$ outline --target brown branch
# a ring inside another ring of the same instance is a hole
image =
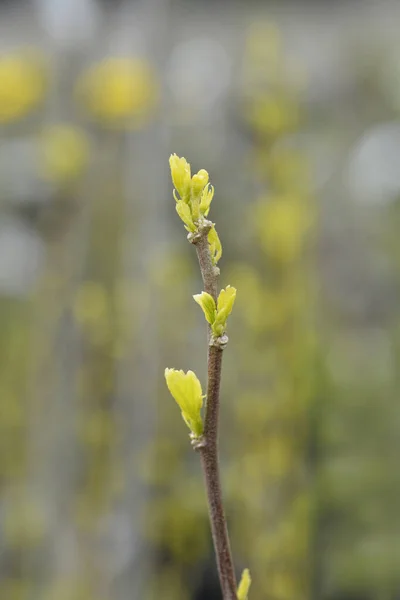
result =
[[[210,228],[206,228],[193,242],[195,245],[204,285],[204,290],[212,296],[217,303],[217,288],[219,269],[212,264],[207,235]]]
[[[202,441],[197,448],[200,453],[207,494],[211,528],[223,600],[237,600],[237,586],[226,521],[223,505],[218,456],[218,434],[221,372],[223,348],[208,344],[208,374],[207,397],[204,425],[204,433]],[[204,289],[217,301],[217,286],[219,271],[212,263],[207,236],[208,231],[205,231],[194,241],[204,284]],[[211,341],[211,330],[208,326],[208,340]]]

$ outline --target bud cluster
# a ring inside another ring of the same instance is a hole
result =
[[[213,224],[206,220],[214,194],[214,188],[209,182],[209,175],[207,171],[202,169],[192,176],[190,164],[182,157],[172,154],[169,160],[172,179],[175,188],[173,191],[174,198],[176,202],[176,210],[191,238],[196,240],[196,235],[201,233],[203,230],[207,230],[213,264],[216,265],[222,253],[222,247],[217,233]],[[203,227],[208,223],[209,227]]]

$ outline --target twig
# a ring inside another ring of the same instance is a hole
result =
[[[218,447],[219,400],[223,351],[228,341],[226,330],[227,319],[232,310],[236,295],[236,289],[228,285],[217,296],[219,270],[216,266],[222,252],[222,246],[214,225],[207,217],[215,189],[210,185],[208,172],[202,169],[192,177],[190,166],[186,159],[173,154],[169,159],[174,187],[173,195],[176,202],[176,211],[183,222],[188,233],[188,239],[196,248],[204,286],[203,292],[192,297],[201,307],[208,325],[208,378],[204,421],[201,412],[204,398],[200,381],[192,370],[185,372],[169,368],[165,369],[165,377],[168,388],[181,410],[183,419],[191,431],[190,435],[194,449],[200,453],[207,495],[211,528],[223,600],[247,600],[251,580],[249,570],[244,569],[238,590],[235,574],[223,504],[219,470]]]
[[[208,374],[207,397],[204,425],[204,432],[201,443],[196,446],[200,454],[207,494],[212,534],[222,592],[224,600],[237,600],[237,585],[232,557],[226,520],[223,505],[219,468],[218,447],[219,405],[223,345],[210,344],[211,338],[211,329],[208,325]],[[217,301],[217,289],[219,269],[212,264],[207,235],[208,231],[206,229],[197,239],[193,240],[196,249],[205,290]]]

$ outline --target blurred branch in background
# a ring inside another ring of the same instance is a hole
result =
[[[288,68],[278,28],[267,22],[250,28],[246,42],[240,104],[242,121],[251,140],[249,176],[258,183],[259,196],[248,210],[248,260],[232,266],[231,280],[246,290],[245,297],[237,300],[242,312],[242,321],[235,335],[242,340],[242,353],[232,359],[239,366],[231,382],[232,417],[242,432],[242,439],[233,445],[239,467],[232,470],[230,480],[235,511],[232,517],[233,526],[244,553],[250,552],[254,585],[252,592],[256,598],[309,598],[311,593],[312,567],[313,509],[315,502],[309,464],[310,417],[315,395],[316,342],[315,331],[315,300],[311,286],[315,273],[312,256],[315,222],[315,200],[310,189],[310,168],[304,156],[289,143],[302,124],[301,109],[287,72]],[[250,519],[241,515],[242,505],[251,505]]]

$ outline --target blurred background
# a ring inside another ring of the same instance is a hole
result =
[[[253,578],[250,600],[400,600],[400,405],[400,311],[398,299],[400,269],[400,3],[395,0],[246,1],[210,0],[1,0],[0,13],[0,599],[11,600],[211,600],[220,598],[200,467],[177,407],[165,389],[164,367],[194,369],[205,384],[205,333],[202,313],[190,297],[202,289],[196,258],[174,209],[168,159],[173,152],[190,160],[193,172],[207,168],[216,191],[211,212],[223,244],[221,285],[234,284],[239,294],[230,323],[222,386],[221,459],[225,499],[237,571],[248,565]]]

